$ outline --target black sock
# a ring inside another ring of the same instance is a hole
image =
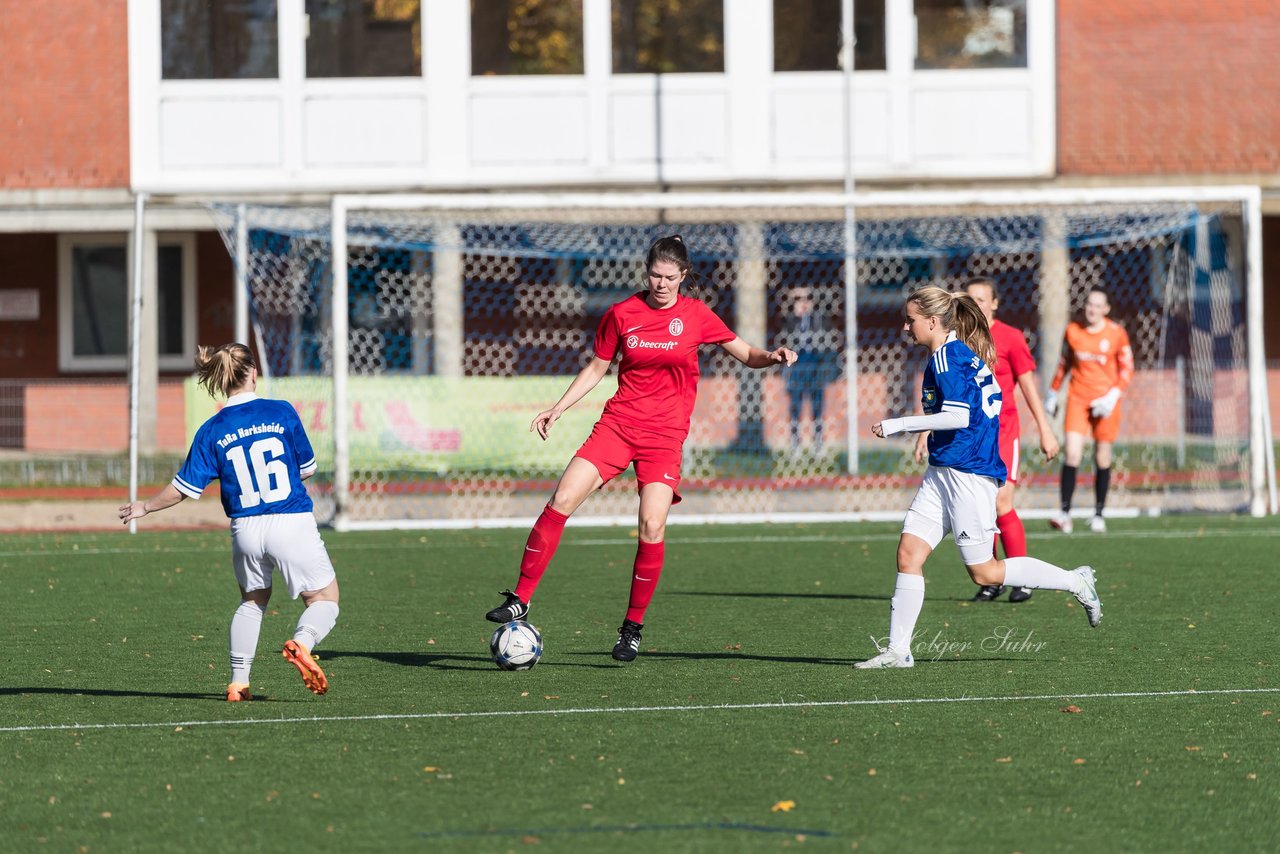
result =
[[[1105,468],[1097,468],[1095,482],[1095,495],[1096,499],[1095,510],[1095,514],[1101,516],[1104,508],[1109,487],[1111,471],[1110,467]]]
[[[1078,467],[1064,464],[1061,471],[1060,492],[1061,506],[1063,513],[1069,513],[1072,504],[1076,483]]]

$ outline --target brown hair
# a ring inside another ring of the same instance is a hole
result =
[[[990,368],[994,370],[996,363],[995,347],[986,318],[974,300],[966,294],[955,294],[937,286],[927,286],[912,293],[908,298],[907,303],[914,302],[922,315],[937,317],[945,329],[956,332],[957,338],[967,345]]]
[[[221,395],[228,398],[232,391],[245,385],[249,377],[249,372],[257,367],[251,351],[244,344],[230,343],[216,347],[198,346],[195,362],[199,385],[205,387],[212,396]]]
[[[999,298],[999,293],[997,285],[993,279],[983,276],[969,278],[963,285],[963,290],[967,293],[969,286],[985,286],[990,289],[992,300],[998,302]]]
[[[655,263],[662,262],[674,263],[682,273],[686,274],[686,278],[698,299],[702,299],[702,280],[693,269],[686,245],[679,233],[659,238],[652,243],[647,253],[645,263],[645,276]]]

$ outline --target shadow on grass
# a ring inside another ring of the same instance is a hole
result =
[[[663,595],[674,596],[688,596],[777,599],[815,599],[845,601],[853,600],[876,601],[890,601],[893,596],[880,594],[875,595],[831,593],[803,593],[757,592],[707,591],[670,591]],[[934,602],[941,601],[964,602],[972,601],[972,597],[942,597],[928,596],[928,601]]]
[[[350,658],[365,658],[399,666],[414,667],[429,667],[448,670],[494,671],[496,666],[488,655],[469,655],[436,653],[369,651],[322,650],[319,658],[322,664],[325,659]],[[543,668],[563,666],[582,667],[613,667],[613,664],[593,664],[557,661],[544,661],[539,663]],[[607,653],[570,653],[577,655],[607,655]]]
[[[200,700],[226,702],[225,692],[214,693],[174,692],[114,689],[56,688],[42,687],[10,687],[0,688],[0,696],[10,696],[28,694],[112,697],[143,697]],[[269,699],[267,695],[256,694],[251,702],[265,701]],[[296,702],[291,699],[284,702]]]

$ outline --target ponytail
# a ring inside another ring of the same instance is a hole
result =
[[[973,299],[966,294],[954,294],[936,286],[927,286],[916,291],[908,298],[908,302],[915,302],[921,315],[937,317],[946,329],[955,332],[958,339],[964,343],[993,371],[996,364],[996,352],[986,317]]]
[[[233,391],[244,386],[248,382],[250,370],[256,369],[256,364],[251,352],[244,344],[230,343],[215,348],[206,346],[198,346],[195,362],[199,385],[204,386],[211,396],[229,397]]]

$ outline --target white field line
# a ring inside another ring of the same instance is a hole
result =
[[[455,720],[485,718],[643,713],[702,712],[942,704],[961,703],[992,703],[1108,699],[1157,698],[1252,694],[1280,694],[1280,687],[1274,688],[1256,688],[1063,694],[1015,696],[977,696],[842,700],[764,703],[517,710],[293,717],[285,718],[229,720],[193,720],[161,722],[74,724],[56,724],[0,727],[0,733],[24,733],[50,731],[78,731],[166,728],[205,726],[243,726],[271,724],[307,724],[337,722],[364,722],[451,719]]]
[[[1113,531],[1103,535],[1084,534],[1072,537],[1057,533],[1027,533],[1028,539],[1099,543],[1109,540],[1136,539],[1208,539],[1213,537],[1280,538],[1280,526],[1272,528],[1240,529],[1206,529],[1171,531],[1138,530],[1134,531]],[[697,544],[809,543],[849,543],[898,541],[899,532],[885,532],[870,534],[822,534],[676,537],[671,540],[672,545]],[[0,557],[32,557],[55,556],[59,558],[107,555],[205,553],[209,547],[147,548],[69,548],[64,546],[57,550],[0,551]],[[425,544],[399,543],[330,543],[325,546],[332,551],[398,550],[423,546],[429,549],[475,549],[475,542],[432,542]],[[561,548],[585,546],[612,546],[635,543],[633,537],[620,536],[608,538],[573,539],[561,541]]]

